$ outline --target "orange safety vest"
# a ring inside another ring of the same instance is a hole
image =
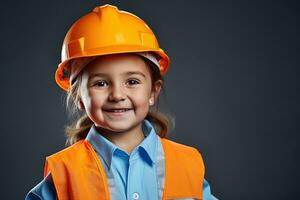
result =
[[[44,170],[44,176],[47,176],[51,172],[52,178],[56,189],[57,195],[59,200],[110,200],[110,194],[105,172],[100,160],[99,159],[91,144],[86,140],[81,140],[71,146],[60,151],[52,155],[47,157]],[[189,198],[202,199],[202,187],[204,179],[204,173],[205,169],[202,157],[198,150],[196,148],[177,143],[167,139],[159,137],[162,143],[165,156],[165,180],[162,200],[181,198]]]

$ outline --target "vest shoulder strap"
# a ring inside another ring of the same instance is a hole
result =
[[[203,160],[201,155],[197,149],[193,147],[174,142],[165,138],[160,138],[164,149],[165,155],[166,170],[165,181],[165,186],[163,195],[163,199],[189,198],[202,199],[202,185],[203,185],[205,169]]]
[[[105,173],[103,168],[99,161],[95,152],[90,144],[85,140],[81,140],[76,143],[52,155],[47,157],[44,169],[44,176],[51,172],[51,173],[58,197],[59,200],[79,199],[98,200],[100,195],[102,200],[109,200],[109,190]]]

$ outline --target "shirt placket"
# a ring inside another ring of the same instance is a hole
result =
[[[140,187],[137,187],[137,184],[134,184],[135,178],[135,177],[140,176],[142,175],[140,174],[135,174],[141,172],[138,170],[133,170],[135,169],[135,165],[137,165],[138,160],[137,149],[135,149],[131,154],[129,158],[128,176],[127,185],[127,199],[130,200],[137,200],[141,199],[141,194]]]

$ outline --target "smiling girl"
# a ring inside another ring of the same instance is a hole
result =
[[[136,16],[111,5],[98,6],[92,11],[75,22],[66,35],[62,51],[62,60],[55,74],[57,84],[68,93],[68,106],[73,105],[71,109],[77,109],[83,114],[76,122],[66,128],[67,142],[70,146],[54,154],[47,157],[44,172],[44,179],[27,194],[26,199],[65,200],[69,199],[90,200],[102,199],[107,200],[140,199],[144,200],[175,199],[187,200],[198,199],[212,200],[216,198],[211,194],[209,184],[204,178],[205,167],[200,153],[196,148],[174,142],[166,138],[168,134],[172,129],[172,124],[166,115],[152,108],[157,104],[164,81],[163,77],[169,66],[169,59],[165,52],[159,47],[155,36],[145,22]]]
[[[81,96],[79,103],[79,109],[86,112],[87,115],[95,125],[97,130],[105,137],[113,143],[120,147],[130,154],[135,147],[143,141],[144,137],[142,130],[141,123],[149,111],[149,106],[153,105],[162,85],[162,80],[158,80],[152,84],[151,75],[151,70],[147,64],[138,55],[132,54],[125,53],[121,54],[114,54],[97,57],[84,68],[79,85],[79,92]]]

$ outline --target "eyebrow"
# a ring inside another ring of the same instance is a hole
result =
[[[144,77],[145,79],[146,77],[147,76],[143,73],[139,71],[128,71],[130,72],[126,72],[121,75],[125,75],[123,74],[128,75],[133,75],[137,74],[135,75],[140,75]],[[90,75],[89,78],[90,79],[94,78],[95,77],[105,77],[109,76],[108,74],[104,73],[94,73]]]

